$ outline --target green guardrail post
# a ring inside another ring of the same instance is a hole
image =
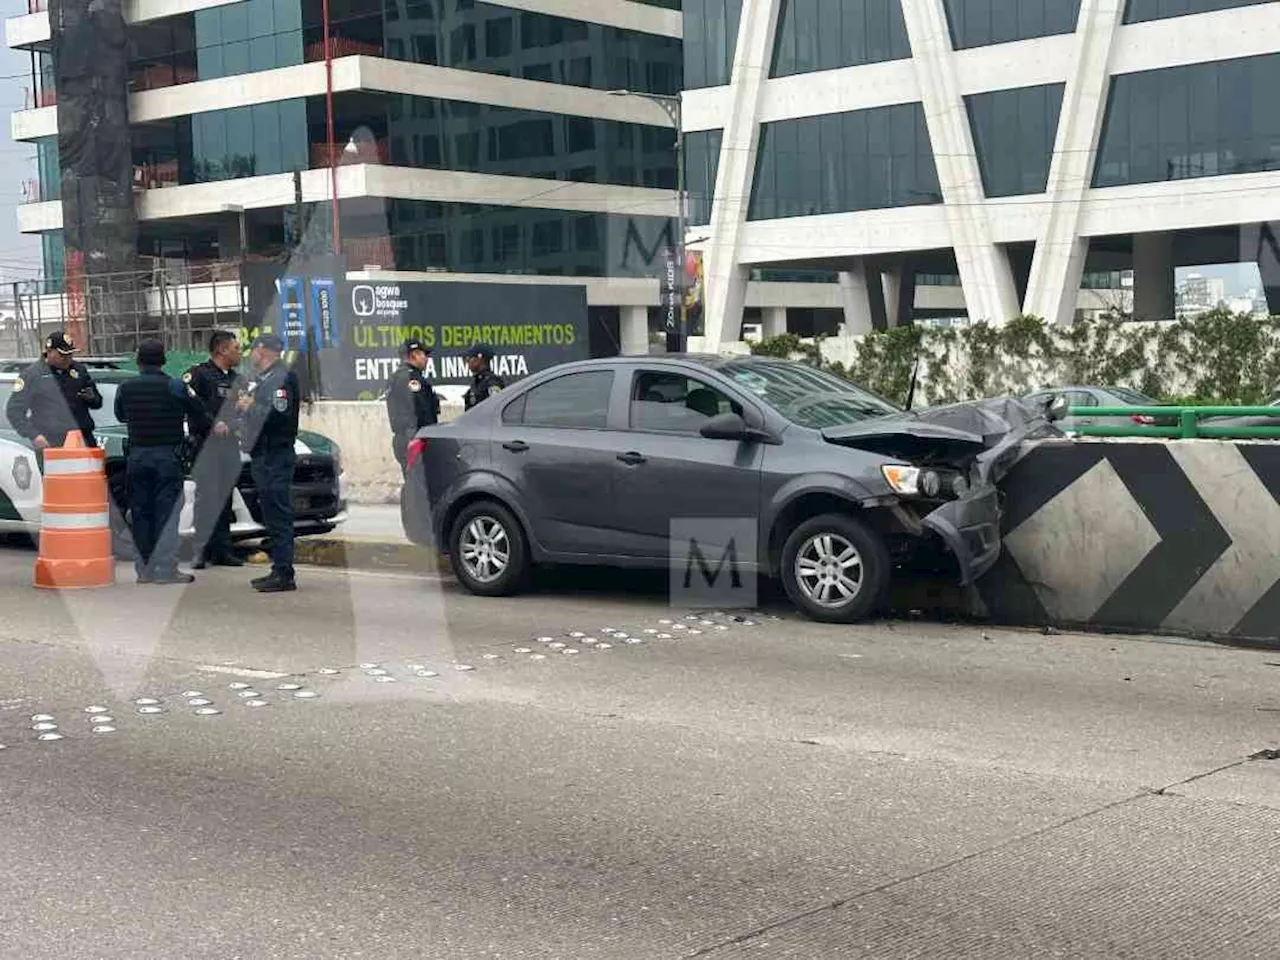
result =
[[[1197,435],[1198,419],[1197,409],[1193,408],[1184,408],[1179,412],[1180,434],[1182,439],[1195,439]]]

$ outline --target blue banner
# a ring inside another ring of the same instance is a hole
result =
[[[337,287],[333,277],[310,277],[311,308],[310,315],[311,336],[317,349],[328,348],[338,345],[340,340],[336,310]]]
[[[281,277],[277,282],[280,316],[279,328],[276,332],[284,341],[286,350],[306,350],[307,334],[305,308],[302,298],[302,278],[294,276]]]

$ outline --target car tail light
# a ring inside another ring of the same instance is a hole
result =
[[[1146,415],[1132,415],[1131,420],[1136,424],[1146,426],[1153,426],[1157,423],[1154,417]]]
[[[425,439],[416,438],[409,443],[407,450],[407,468],[411,471],[426,451],[427,443]]]

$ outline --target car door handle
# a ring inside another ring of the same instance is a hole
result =
[[[636,465],[644,463],[646,459],[642,454],[633,451],[617,455],[617,459],[622,462],[628,465]]]
[[[526,442],[519,440],[504,442],[502,445],[505,450],[516,453],[525,452],[530,448]]]

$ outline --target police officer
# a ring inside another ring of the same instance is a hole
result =
[[[487,399],[491,394],[500,393],[506,383],[491,370],[490,363],[494,354],[492,348],[486,345],[474,345],[463,354],[473,375],[472,383],[464,397],[464,409],[468,410]]]
[[[37,452],[37,461],[43,466],[43,451],[48,448],[62,446],[69,431],[79,430],[87,446],[96,446],[91,410],[102,408],[103,399],[85,366],[73,360],[75,345],[61,330],[50,335],[45,342],[45,357],[27,368],[14,383],[6,408],[7,419],[15,431],[32,442]]]
[[[393,452],[404,474],[407,470],[407,448],[419,428],[438,423],[439,401],[425,375],[429,352],[419,340],[409,339],[402,344],[401,352],[404,362],[401,368],[392,376],[387,389],[386,402],[393,438]]]
[[[263,335],[255,341],[251,354],[251,360],[256,373],[237,402],[237,408],[242,415],[242,437],[251,454],[253,475],[271,553],[272,571],[268,576],[251,581],[254,589],[263,593],[287,592],[296,590],[294,565],[294,518],[292,494],[301,389],[297,374],[280,360],[285,346],[276,335]]]
[[[155,339],[140,343],[137,354],[139,376],[126,381],[116,390],[115,417],[128,428],[127,483],[136,556],[135,566],[139,583],[178,584],[193,582],[194,576],[178,571],[179,527],[184,479],[180,449],[184,440],[184,421],[195,432],[207,433],[212,425],[194,390],[164,373],[165,353],[163,344]]]
[[[209,340],[209,359],[190,368],[182,378],[198,396],[213,426],[209,432],[192,431],[196,446],[194,476],[196,483],[194,513],[197,555],[194,570],[211,566],[241,567],[245,564],[231,552],[230,529],[232,519],[231,494],[235,490],[241,471],[241,454],[235,427],[238,421],[236,402],[245,384],[237,370],[241,361],[241,347],[236,335],[226,331],[216,331]]]

